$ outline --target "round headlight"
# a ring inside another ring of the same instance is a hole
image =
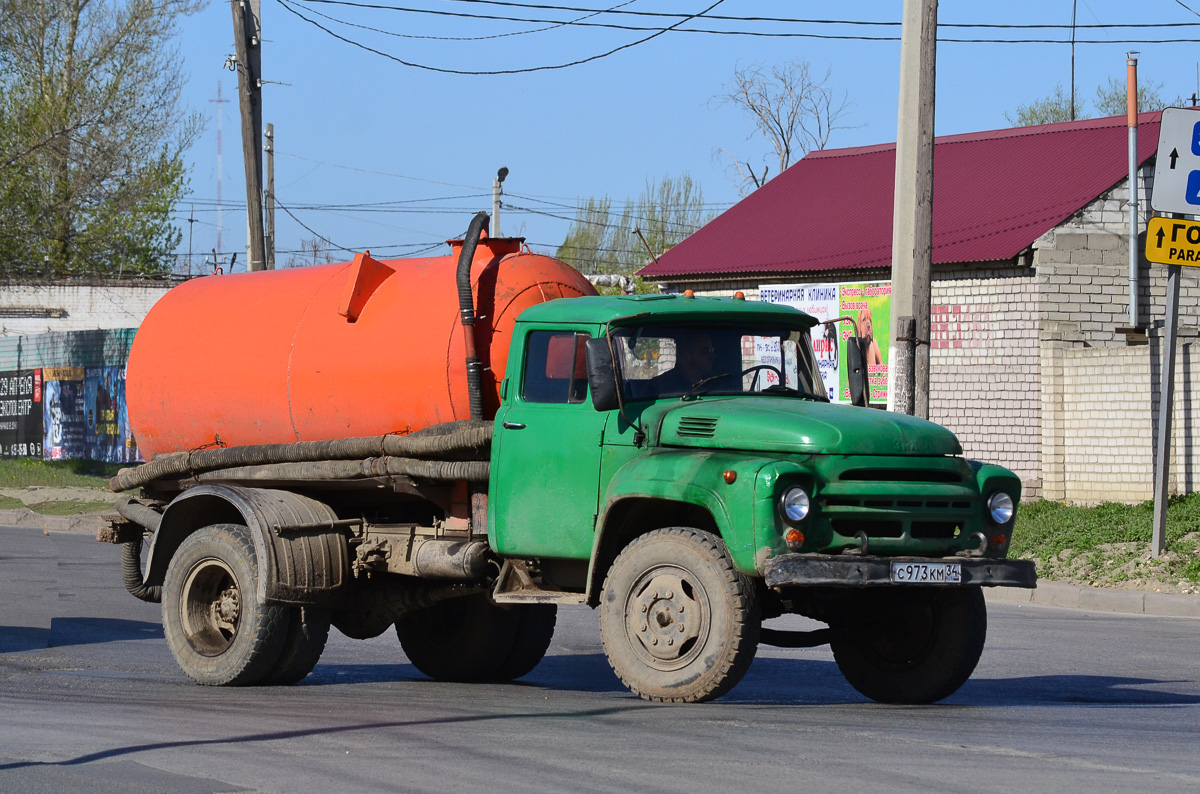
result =
[[[993,521],[997,524],[1006,524],[1012,519],[1014,512],[1014,505],[1011,496],[1006,493],[1001,491],[997,491],[990,496],[987,503],[988,510]]]
[[[810,507],[810,499],[808,495],[801,487],[791,487],[784,493],[781,502],[781,509],[787,520],[794,523],[803,521],[809,513]]]

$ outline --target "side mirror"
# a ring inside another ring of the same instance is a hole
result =
[[[596,411],[608,411],[619,407],[614,361],[609,348],[609,340],[604,337],[587,339],[585,351],[588,381],[593,405]]]
[[[857,336],[851,336],[847,341],[847,352],[846,361],[848,385],[852,404],[861,407],[868,407],[868,402],[866,358],[862,339]]]

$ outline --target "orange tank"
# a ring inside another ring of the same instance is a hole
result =
[[[463,340],[455,274],[462,241],[451,241],[451,256],[376,261],[362,253],[351,263],[198,278],[174,288],[155,305],[138,330],[128,359],[126,395],[131,428],[147,461],[158,454],[221,444],[232,446],[382,435],[470,417]],[[520,239],[482,238],[470,269],[476,313],[475,347],[482,364],[485,415],[491,418],[498,405],[498,384],[504,377],[514,320],[526,307],[557,298],[594,294],[594,288],[577,271],[552,258],[523,251]]]

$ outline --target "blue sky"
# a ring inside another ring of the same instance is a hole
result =
[[[738,200],[737,189],[713,154],[718,146],[757,159],[769,150],[737,108],[713,102],[739,65],[771,65],[804,58],[852,103],[829,148],[891,142],[896,139],[899,42],[670,32],[598,60],[570,68],[502,75],[454,75],[408,66],[342,42],[295,15],[284,4],[344,36],[414,64],[466,71],[526,69],[584,59],[644,38],[654,32],[502,21],[495,16],[577,21],[586,14],[464,0],[363,0],[410,11],[361,8],[302,0],[262,0],[264,80],[264,120],[276,129],[276,195],[300,221],[338,246],[392,257],[422,249],[463,232],[473,212],[491,207],[491,181],[500,165],[508,166],[505,205],[501,233],[524,236],[535,249],[553,251],[570,225],[576,202],[589,196],[636,197],[648,180],[688,172],[703,188],[706,201],[722,207]],[[191,195],[176,212],[188,253],[188,209],[195,207],[192,241],[195,269],[217,243],[217,107],[223,115],[222,250],[245,260],[244,188],[234,75],[222,66],[233,49],[230,4],[217,0],[182,24],[178,47],[188,79],[183,102],[207,118],[206,130],[189,151]],[[1007,127],[1005,113],[1070,81],[1070,47],[1062,44],[942,43],[938,47],[936,128],[939,135]],[[1165,98],[1198,91],[1196,43],[1121,44],[1128,39],[1200,39],[1200,27],[1080,29],[1076,38],[1106,42],[1076,45],[1077,94],[1087,100],[1110,76],[1124,80],[1126,51],[1140,50],[1140,78],[1162,84]],[[940,38],[1069,40],[1069,29],[948,28],[948,24],[1070,25],[1072,0],[984,4],[945,0],[939,5]],[[711,14],[894,23],[900,20],[901,1],[819,3],[796,0],[724,0]],[[1200,0],[1145,0],[1141,3],[1079,0],[1077,24],[1200,23]],[[693,20],[682,27],[845,36],[899,37],[899,27]],[[715,0],[512,0],[516,3],[682,14],[697,13]],[[312,233],[277,209],[278,266]],[[586,20],[654,28],[678,21],[670,18],[606,15]],[[410,37],[403,38],[331,22],[319,14]],[[416,10],[481,15],[482,19],[420,13]],[[215,104],[218,82],[228,103]]]

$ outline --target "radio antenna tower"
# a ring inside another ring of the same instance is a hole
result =
[[[217,162],[216,218],[216,250],[219,254],[223,252],[222,243],[222,118],[223,112],[220,105],[230,101],[222,98],[222,83],[218,81],[217,95],[216,99],[207,100],[217,104],[217,135],[216,140]]]

